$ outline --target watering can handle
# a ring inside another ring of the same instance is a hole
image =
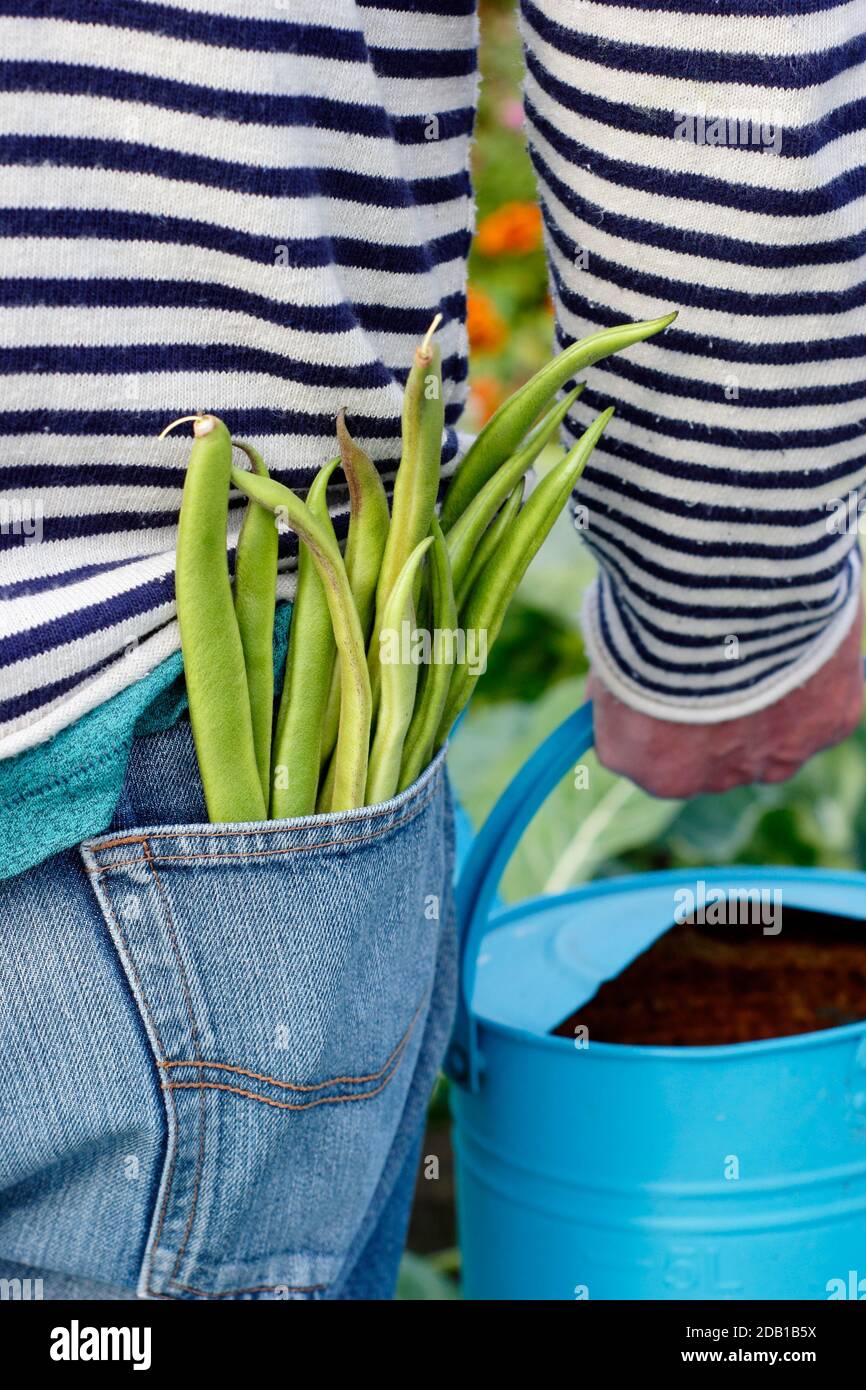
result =
[[[523,833],[542,803],[569,769],[574,759],[582,757],[593,744],[592,707],[588,701],[549,735],[506,787],[472,844],[456,888],[456,903],[460,935],[457,1016],[444,1068],[452,1080],[474,1091],[478,1088],[480,1058],[477,1043],[477,1024],[470,1007],[473,992],[479,947],[503,873]]]
[[[457,1014],[445,1065],[452,1080],[473,1090],[478,1087],[479,1059],[476,1022],[470,1010],[479,947],[503,873],[523,833],[542,803],[558,784],[575,760],[587,752],[593,743],[592,707],[589,701],[568,717],[538,748],[506,787],[472,844],[456,888],[456,904],[460,935]]]

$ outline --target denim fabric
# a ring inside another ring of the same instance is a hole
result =
[[[2,1050],[0,1065],[0,1270],[15,1267],[67,1290],[112,1287],[155,1299],[390,1297],[403,1240],[426,1105],[450,1030],[456,974],[451,883],[454,849],[450,799],[442,756],[411,789],[382,806],[324,817],[241,826],[206,825],[187,720],[169,730],[135,742],[111,831],[0,885]]]

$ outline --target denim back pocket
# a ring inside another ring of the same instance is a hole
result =
[[[168,1298],[322,1297],[336,1284],[376,1191],[417,1076],[442,940],[454,930],[450,888],[453,849],[444,762],[441,756],[412,787],[386,804],[359,811],[258,825],[155,825],[107,834],[82,845],[83,859],[149,1037],[165,1107],[167,1149],[138,1290],[145,1296]],[[433,1083],[428,1058],[423,1088]]]

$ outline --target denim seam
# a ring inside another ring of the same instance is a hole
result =
[[[424,999],[418,1006],[404,1034],[378,1072],[367,1078],[338,1077],[306,1088],[300,1083],[282,1082],[230,1064],[208,1063],[199,1057],[193,1062],[169,1061],[129,943],[110,898],[108,884],[104,883],[103,890],[108,910],[127,955],[144,1009],[163,1058],[156,1060],[158,1068],[165,1070],[171,1066],[215,1066],[291,1090],[323,1089],[332,1084],[358,1084],[385,1076],[380,1086],[365,1092],[328,1097],[298,1104],[278,1101],[241,1088],[213,1082],[170,1083],[161,1085],[172,1108],[177,1139],[171,1161],[156,1231],[149,1252],[152,1261],[159,1247],[172,1190],[177,1157],[181,1140],[181,1127],[173,1090],[194,1088],[200,1092],[199,1143],[193,1198],[183,1240],[172,1272],[166,1281],[169,1287],[206,1299],[217,1299],[245,1293],[269,1292],[279,1289],[295,1292],[325,1292],[327,1285],[293,1286],[280,1283],[223,1291],[208,1292],[179,1281],[176,1277],[190,1237],[196,1209],[203,1157],[204,1135],[202,1125],[206,1089],[223,1090],[279,1109],[299,1111],[322,1105],[372,1099],[383,1091],[393,1078],[404,1058],[406,1046],[424,1006]],[[198,1033],[189,985],[168,900],[157,871],[147,837],[141,837],[144,857],[130,862],[134,864],[146,862],[154,880],[168,925],[176,960],[182,977],[185,1000],[193,1034],[194,1045],[198,1053]],[[178,1295],[160,1292],[153,1288],[149,1271],[146,1291],[150,1296],[165,1300],[175,1300]],[[100,877],[118,865],[111,864],[99,871]],[[384,827],[376,834],[385,834],[391,827]]]
[[[326,1080],[309,1084],[289,1082],[256,1072],[238,1065],[200,1059],[192,1060],[168,1060],[158,1063],[159,1067],[166,1071],[173,1068],[212,1068],[226,1071],[281,1088],[304,1093],[326,1089],[338,1084],[361,1084],[379,1080],[406,1045],[426,1001],[425,996],[412,1018],[403,1036],[377,1072],[360,1076],[339,1076]]]
[[[195,1014],[191,988],[185,968],[169,899],[156,869],[153,856],[148,841],[143,839],[144,858],[152,876],[162,905],[173,953],[178,965],[185,1006],[190,1025],[191,1036],[197,1060],[201,1058],[199,1043],[199,1030]]]
[[[166,1050],[161,1040],[153,1011],[142,985],[141,979],[128,941],[111,902],[108,886],[103,884],[103,890],[108,908],[120,939],[124,947],[140,993],[141,1003],[159,1047],[164,1055]],[[156,1232],[145,1255],[145,1259],[154,1255],[160,1243],[168,1202],[171,1191],[179,1146],[180,1126],[176,1102],[173,1094],[169,1093],[167,1102],[171,1105],[175,1133],[177,1137],[170,1160],[165,1192],[160,1208]],[[149,1270],[147,1284],[147,1294],[159,1299],[173,1299],[173,1295],[159,1292],[152,1287]]]
[[[203,852],[183,854],[154,854],[146,849],[144,856],[131,859],[116,861],[100,866],[97,872],[102,874],[115,869],[134,866],[143,862],[143,858],[153,862],[166,863],[188,861],[267,858],[302,853],[313,853],[321,850],[366,844],[408,824],[433,802],[436,787],[423,802],[413,804],[411,814],[363,835],[277,849],[250,850],[214,853]],[[128,844],[139,844],[147,848],[149,837],[140,836],[98,847],[92,852],[97,854],[103,849],[109,849],[119,843]],[[223,833],[245,836],[276,832],[250,830]],[[163,837],[177,839],[190,838],[182,831],[175,835]],[[208,838],[208,832],[198,832],[199,838]]]
[[[162,1089],[167,1090],[183,1089],[196,1090],[217,1090],[224,1091],[265,1104],[271,1107],[295,1112],[327,1105],[364,1101],[375,1097],[383,1091],[393,1079],[399,1069],[405,1053],[401,1053],[388,1073],[377,1087],[363,1092],[349,1093],[298,1103],[280,1101],[237,1087],[225,1083],[204,1081],[164,1083]]]
[[[158,1047],[164,1057],[166,1050],[157,1027],[153,1010],[149,1003],[136,963],[131,951],[128,940],[113,906],[107,885],[103,884],[103,892],[108,913],[123,946],[139,993],[141,997],[143,1007],[151,1026]],[[157,1057],[157,1067],[159,1062]]]
[[[150,1246],[145,1256],[148,1266],[144,1284],[149,1296],[168,1300],[191,1296],[207,1300],[280,1290],[307,1294],[327,1289],[328,1285],[293,1286],[283,1282],[212,1291],[181,1281],[180,1275],[200,1206],[207,1132],[206,1090],[221,1090],[282,1110],[293,1111],[374,1098],[388,1086],[407,1054],[406,1046],[424,1006],[422,1001],[404,1034],[380,1069],[366,1077],[347,1076],[310,1084],[284,1082],[235,1064],[203,1060],[190,980],[182,955],[170,898],[156,865],[214,860],[256,860],[369,844],[413,822],[434,800],[441,783],[441,769],[398,806],[367,807],[317,830],[336,833],[334,838],[270,849],[248,847],[253,837],[286,833],[286,826],[209,827],[196,830],[187,827],[127,835],[88,845],[97,881],[114,871],[146,864],[159,901],[158,913],[165,921],[191,1031],[195,1060],[170,1061],[158,1031],[152,1006],[142,986],[140,973],[109,893],[110,884],[103,882],[103,898],[131,969],[142,1010],[150,1023],[151,1037],[162,1056],[154,1059],[163,1077],[171,1066],[212,1067],[292,1092],[324,1091],[335,1085],[360,1086],[379,1081],[370,1090],[315,1097],[302,1103],[280,1100],[219,1081],[165,1082],[162,1091],[198,1090],[198,1151],[183,1235],[170,1272],[163,1275],[163,1291],[155,1289],[157,1261],[173,1202],[179,1225],[185,1215],[175,1196],[179,1157],[190,1148],[183,1136],[191,1114],[182,1127],[176,1099],[171,1093],[166,1097],[176,1136],[165,1179],[165,1189]],[[160,842],[219,839],[237,837],[245,848],[228,852],[211,850],[175,854],[158,852]],[[138,847],[137,857],[100,864],[97,856],[125,845]],[[342,827],[363,827],[362,833],[341,837]],[[316,832],[317,826],[299,824],[290,830]]]
[[[284,830],[284,826],[277,825],[269,826],[257,823],[244,829],[212,829],[190,832],[190,838],[217,836],[268,834],[277,834]],[[339,824],[351,824],[368,819],[380,818],[392,812],[395,807],[385,805],[359,808],[356,815],[341,817]],[[413,806],[427,789],[422,778],[416,786],[412,796],[408,798],[403,809]],[[177,832],[167,831],[156,831],[149,836],[150,840],[158,839],[175,838]],[[105,844],[99,848],[108,848],[128,842],[125,837],[118,837],[113,841]],[[435,789],[441,777],[441,768],[431,780],[431,792]],[[140,837],[130,837],[135,840]]]
[[[163,886],[155,868],[146,837],[142,837],[141,842],[144,848],[144,858],[133,862],[138,863],[147,862],[160,898],[181,980],[185,1003],[191,1026],[193,1045],[198,1053],[198,1029],[193,1009],[191,991],[180,951],[173,919]],[[196,1210],[202,1165],[204,1136],[203,1129],[205,1098],[203,1094],[199,1097],[199,1145],[193,1194],[182,1242],[168,1282],[173,1284],[189,1240]],[[169,1098],[172,1109],[177,1140],[170,1162],[165,1191],[158,1219],[157,1228],[150,1246],[149,1254],[152,1260],[159,1247],[172,1191],[178,1151],[180,1147],[181,1126],[174,1096],[170,1093]],[[155,1022],[154,1013],[142,986],[141,979],[127,937],[120,926],[117,914],[110,900],[107,885],[102,885],[111,915],[128,956],[138,987],[144,1009],[150,1022],[154,1036],[164,1056],[166,1051]],[[173,1296],[160,1293],[152,1287],[149,1274],[147,1288],[149,1295],[164,1298]],[[164,1092],[169,1088],[162,1086]]]
[[[188,1089],[207,1090],[221,1090],[277,1108],[296,1112],[324,1105],[368,1100],[380,1094],[391,1081],[402,1063],[409,1040],[426,1001],[425,996],[412,1018],[403,1036],[377,1074],[357,1080],[381,1080],[381,1084],[366,1091],[319,1098],[311,1101],[296,1103],[279,1101],[242,1088],[223,1083],[206,1081],[174,1082],[162,1083],[162,1090]],[[335,1078],[335,1082],[324,1082],[312,1087],[303,1087],[277,1081],[272,1083],[293,1090],[305,1090],[320,1089],[341,1081],[353,1082],[354,1078]],[[239,1068],[226,1068],[250,1076],[257,1075]],[[205,1062],[200,1064],[180,1063],[176,1065],[213,1065]]]
[[[145,1048],[156,1069],[156,1082],[159,1087],[159,1052],[164,1056],[166,1050],[157,1027],[153,1009],[150,1004],[128,941],[115,910],[108,891],[107,885],[103,885],[101,899],[99,893],[95,893],[96,903],[103,908],[103,915],[108,917],[107,939],[111,946],[113,956],[119,957],[120,978],[124,981]],[[155,1172],[152,1196],[148,1198],[146,1209],[149,1214],[155,1209],[158,1198],[160,1176]],[[163,1172],[168,1133],[160,1144],[158,1174]],[[137,1263],[139,1268],[146,1257],[149,1232],[146,1232],[140,1257]],[[125,955],[125,960],[112,937],[111,929],[112,923]],[[155,1056],[153,1042],[147,1028],[149,1021],[158,1052]],[[176,1108],[174,1097],[170,1096],[169,1101],[176,1120]],[[132,986],[126,974],[125,962],[128,966],[133,980]],[[136,996],[136,989],[141,1000],[141,1007]]]
[[[192,992],[182,956],[169,900],[155,867],[149,843],[145,837],[143,841],[144,855],[160,898],[173,952],[177,963],[196,1058],[200,1059],[199,1032],[192,997]],[[197,1211],[201,1180],[203,1170],[206,1121],[206,1100],[203,1093],[199,1096],[198,1117],[198,1147],[192,1196],[183,1236],[169,1280],[173,1281],[177,1276],[191,1236]],[[163,1212],[167,1209],[172,1184],[170,1180],[167,1187]],[[158,1242],[154,1242],[155,1254]]]
[[[307,1293],[311,1292],[324,1291],[328,1286],[321,1284],[306,1286],[294,1286],[283,1283],[268,1285],[260,1285],[215,1292],[204,1291],[195,1287],[180,1283],[173,1279],[169,1281],[174,1287],[206,1299],[216,1299],[230,1297],[240,1294],[266,1292],[278,1289],[284,1289],[289,1292]]]

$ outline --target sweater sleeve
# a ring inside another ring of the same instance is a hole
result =
[[[804,682],[832,656],[853,624],[861,582],[857,534],[866,469],[866,338],[863,327],[866,226],[866,15],[859,4],[803,0],[794,16],[766,0],[522,0],[528,135],[542,202],[560,347],[604,325],[680,309],[678,320],[664,335],[589,370],[585,392],[568,422],[569,443],[601,408],[613,403],[617,413],[585,472],[575,502],[575,521],[599,562],[599,577],[584,603],[585,636],[596,671],[619,700],[653,717],[708,724],[761,710]]]

